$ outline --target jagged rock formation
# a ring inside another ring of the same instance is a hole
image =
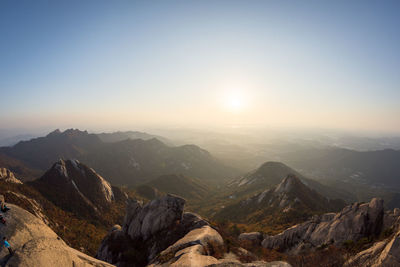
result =
[[[14,173],[9,170],[5,168],[0,168],[0,180],[4,180],[2,181],[13,183],[22,184],[22,182],[18,179],[15,177]]]
[[[97,254],[98,258],[120,266],[143,266],[150,262],[159,253],[178,240],[190,231],[209,224],[204,220],[192,213],[183,213],[185,200],[179,197],[168,195],[152,201],[145,205],[135,200],[130,200],[127,207],[127,211],[122,228],[111,231],[104,239]]]
[[[115,199],[113,189],[109,183],[92,169],[81,163],[77,160],[65,160],[60,159],[39,179],[33,182],[32,185],[46,197],[55,204],[66,210],[82,213],[93,213],[98,214],[103,210],[108,208]]]
[[[319,216],[315,216],[310,220],[298,225],[294,226],[275,236],[267,236],[262,242],[262,246],[266,248],[273,249],[290,253],[297,253],[305,249],[319,247],[323,245],[333,244],[340,246],[347,240],[356,241],[364,237],[376,236],[381,232],[383,225],[384,212],[383,207],[383,200],[375,198],[368,203],[357,203],[347,206],[340,212],[336,214],[332,213],[326,214]]]
[[[360,252],[345,263],[346,267],[364,266],[379,267],[389,267],[400,266],[400,215],[398,209],[396,209],[392,212],[389,212],[389,214],[385,214],[385,220],[387,219],[386,217],[391,217],[390,219],[393,223],[390,229],[394,230],[394,235],[382,241],[377,242],[371,247],[365,250]],[[395,218],[394,222],[391,220]]]
[[[39,219],[30,213],[14,205],[9,204],[11,210],[4,215],[7,222],[7,226],[0,226],[0,237],[6,236],[15,251],[15,255],[9,256],[7,250],[3,248],[0,252],[1,266],[38,267],[71,266],[90,267],[88,266],[105,267],[109,267],[114,266],[110,264],[91,257],[67,246],[52,230]]]
[[[205,266],[270,266],[263,262],[255,262],[250,265],[244,264],[232,257],[216,259],[215,255],[224,256],[224,242],[220,234],[199,216],[192,213],[183,212],[185,200],[176,196],[168,195],[152,201],[145,205],[137,201],[131,200],[128,205],[127,212],[122,227],[115,225],[103,240],[96,257],[119,266],[144,266],[149,265],[153,267],[168,266],[194,266],[198,267]],[[283,262],[278,262],[276,266],[290,266]]]
[[[217,219],[230,219],[235,222],[242,223],[258,223],[264,220],[268,220],[268,216],[273,216],[277,218],[283,214],[288,214],[287,217],[292,218],[294,222],[305,219],[316,212],[324,212],[340,210],[344,205],[343,201],[329,200],[304,184],[296,175],[287,175],[278,185],[241,201],[228,206],[219,211],[214,217]]]

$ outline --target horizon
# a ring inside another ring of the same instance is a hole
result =
[[[273,1],[266,2],[210,1],[193,2],[93,1],[50,2],[46,1],[1,1],[0,6],[0,31],[4,39],[0,44],[0,82],[2,104],[0,108],[0,123],[4,129],[27,129],[26,133],[71,128],[93,131],[140,130],[160,128],[203,129],[228,129],[235,128],[313,130],[330,132],[335,131],[369,135],[400,136],[400,96],[399,83],[400,55],[397,45],[400,40],[400,26],[397,17],[400,3],[395,1],[376,2],[372,1],[338,1],[334,3]]]

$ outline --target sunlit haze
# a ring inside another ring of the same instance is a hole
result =
[[[85,129],[133,129],[137,127],[161,127],[166,126],[199,127],[241,125],[267,127],[327,128],[353,131],[400,132],[400,57],[399,46],[400,38],[400,1],[62,1],[20,1],[6,0],[0,2],[0,87],[1,91],[0,122],[3,128],[58,128],[77,127]]]

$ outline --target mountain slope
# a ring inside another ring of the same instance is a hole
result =
[[[254,194],[276,185],[281,182],[283,177],[293,174],[309,187],[317,191],[324,196],[331,199],[343,199],[349,202],[354,201],[354,197],[339,190],[324,185],[314,180],[307,178],[298,172],[286,165],[280,162],[266,162],[257,169],[243,176],[229,184],[229,188],[231,191],[231,195],[236,198],[240,198],[245,196],[254,195]]]
[[[314,214],[338,210],[346,204],[342,201],[338,200],[329,200],[314,190],[303,184],[299,178],[294,175],[289,175],[282,180],[280,184],[255,195],[222,208],[214,217],[216,220],[230,220],[237,223],[243,223],[261,226],[276,224],[293,224],[304,220]]]
[[[178,175],[173,174],[169,175],[164,175],[145,184],[148,186],[155,188],[161,192],[173,194],[181,196],[187,199],[193,199],[197,200],[201,199],[205,197],[209,191],[209,188],[205,185],[199,180],[194,178],[187,177],[183,175]]]
[[[318,177],[319,179],[336,180],[366,184],[400,190],[400,180],[397,178],[400,177],[400,151],[390,149],[374,151],[369,151],[361,152],[347,149],[333,148],[307,149],[301,149],[285,153],[279,155],[286,162],[300,171],[310,177]]]
[[[41,170],[28,167],[27,164],[17,159],[6,155],[2,153],[0,153],[0,167],[6,168],[13,172],[17,177],[23,181],[27,181],[35,179],[44,173]]]
[[[32,185],[47,198],[58,206],[68,211],[73,211],[79,214],[97,214],[109,208],[114,199],[114,193],[110,184],[92,169],[76,160],[65,160],[60,159],[39,179],[30,183]]]

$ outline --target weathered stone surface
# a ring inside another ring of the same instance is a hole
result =
[[[22,182],[18,179],[15,177],[14,173],[9,170],[5,168],[0,168],[0,180],[4,180],[2,181],[13,183],[22,184]]]
[[[112,265],[89,256],[67,246],[43,221],[21,208],[15,205],[9,204],[11,210],[3,215],[7,221],[8,224],[0,226],[0,236],[3,237],[5,236],[15,251],[15,254],[10,257],[7,250],[3,248],[0,252],[1,264],[3,266],[38,267],[71,266],[87,267],[89,266],[104,267],[111,267]]]
[[[122,266],[144,266],[154,259],[158,254],[177,241],[193,229],[199,228],[209,224],[196,214],[183,212],[185,200],[179,197],[171,195],[168,195],[152,201],[145,205],[138,201],[132,200],[128,201],[127,212],[121,229],[115,229],[108,234],[103,240],[97,254],[97,258]]]
[[[383,200],[375,198],[368,203],[356,203],[348,206],[334,216],[330,214],[319,216],[314,216],[313,219],[301,224],[294,226],[275,236],[267,236],[262,242],[262,246],[266,248],[275,249],[292,253],[297,253],[303,249],[317,247],[326,244],[342,245],[347,240],[351,240],[356,241],[364,237],[378,235],[382,229],[383,223]]]
[[[167,196],[152,201],[146,206],[142,207],[137,203],[131,202],[129,203],[130,207],[125,221],[124,222],[123,230],[133,239],[141,238],[144,242],[154,234],[169,227],[172,224],[182,220],[183,211],[185,200],[179,197]]]
[[[400,230],[393,238],[375,243],[373,246],[359,253],[346,262],[345,266],[349,267],[352,266],[360,266],[383,267],[389,267],[400,266]]]
[[[221,267],[225,266],[229,267],[234,266],[239,267],[252,266],[256,267],[260,266],[268,266],[291,267],[287,262],[278,262],[268,263],[261,261],[257,261],[250,263],[241,263],[234,255],[224,255],[224,258],[218,259],[209,254],[213,252],[222,250],[224,246],[223,240],[219,233],[209,226],[202,226],[204,227],[193,230],[161,253],[160,256],[155,259],[153,264],[149,265],[148,267],[174,266],[179,267],[201,267],[210,266]]]
[[[209,223],[194,213],[184,213],[183,210],[185,202],[182,198],[172,195],[168,195],[152,201],[145,205],[137,201],[129,201],[122,229],[115,225],[103,240],[96,257],[121,267],[130,266],[150,266],[154,267],[167,266],[177,266],[182,267],[191,266],[195,267],[210,266],[270,266],[263,262],[258,262],[251,265],[240,263],[235,256],[219,259],[214,255],[225,256],[224,242],[220,234],[214,229],[210,227]],[[275,265],[285,267],[290,265]]]

